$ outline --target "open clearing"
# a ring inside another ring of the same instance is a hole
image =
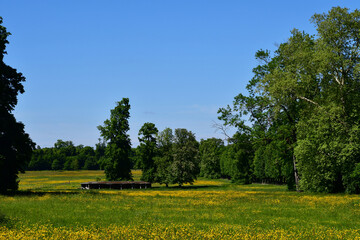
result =
[[[191,186],[186,184],[182,189],[172,185],[168,188],[156,184],[150,189],[118,190],[80,190],[80,182],[104,180],[104,171],[40,171],[21,174],[20,192],[0,197],[0,239],[131,239],[271,239],[360,239],[360,197],[356,195],[334,194],[317,194],[290,192],[283,186],[254,184],[250,185],[236,185],[227,180],[214,180],[200,179]],[[141,171],[133,171],[135,180],[139,180]]]

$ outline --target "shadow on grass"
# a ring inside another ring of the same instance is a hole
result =
[[[61,196],[68,195],[72,195],[85,194],[83,193],[96,195],[99,194],[103,194],[99,191],[107,190],[116,191],[122,192],[120,191],[138,191],[165,190],[175,190],[179,189],[184,190],[210,189],[220,188],[224,188],[224,186],[218,185],[188,185],[186,186],[171,186],[167,187],[163,186],[157,186],[146,189],[126,189],[122,190],[103,188],[105,189],[94,189],[86,190],[82,189],[72,190],[40,190],[42,189],[36,190],[27,190],[9,191],[5,193],[1,193],[0,195],[13,197],[18,196],[30,197],[33,196],[39,196],[50,195],[54,196],[63,195]],[[0,224],[1,222],[1,212],[0,214]]]
[[[15,224],[13,220],[12,222],[10,219],[0,212],[0,226],[4,226],[8,228],[13,228]]]
[[[4,193],[1,194],[4,196],[12,196],[10,197],[19,196],[44,196],[45,194],[54,195],[76,195],[81,193],[81,191],[72,191],[70,192],[58,190],[59,191],[38,191],[26,190],[24,191],[11,191]]]
[[[184,186],[177,186],[161,187],[151,187],[154,188],[161,188],[165,190],[168,189],[181,189],[183,190],[190,189],[194,190],[199,189],[203,189],[218,188],[222,188],[225,186],[215,185],[188,185]]]
[[[5,224],[8,220],[5,216],[4,214],[0,213],[0,225],[1,225]]]

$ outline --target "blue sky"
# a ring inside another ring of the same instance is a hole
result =
[[[9,38],[10,43],[7,47],[6,63],[22,72],[26,78],[25,93],[19,97],[19,102],[14,113],[17,119],[25,124],[25,128],[35,142],[42,147],[50,147],[59,139],[73,141],[76,145],[80,144],[94,146],[100,136],[97,126],[110,116],[110,110],[124,97],[129,97],[131,106],[130,133],[133,146],[138,145],[137,135],[140,128],[145,122],[153,122],[160,131],[166,128],[185,128],[195,133],[197,139],[223,136],[212,128],[213,121],[217,121],[217,109],[232,103],[234,96],[240,93],[246,93],[245,86],[252,76],[252,69],[258,64],[254,57],[255,52],[260,49],[275,50],[277,45],[287,40],[292,29],[296,28],[314,34],[315,30],[309,19],[313,14],[326,12],[334,6],[348,7],[351,11],[359,6],[358,1],[225,1],[200,0],[166,1],[155,0],[131,1],[35,1],[1,0],[0,5],[0,14],[3,18],[3,24],[12,34]]]

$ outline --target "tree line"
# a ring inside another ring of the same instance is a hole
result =
[[[92,170],[101,169],[105,170],[107,180],[132,180],[131,169],[142,169],[141,180],[168,185],[173,184],[182,185],[188,183],[192,184],[198,176],[209,178],[229,178],[236,182],[251,183],[254,179],[252,173],[252,165],[251,160],[253,153],[251,142],[248,135],[236,133],[226,147],[224,141],[216,138],[202,139],[198,143],[193,132],[180,128],[174,130],[167,128],[159,132],[154,123],[146,123],[139,129],[138,138],[140,143],[138,147],[131,149],[131,143],[127,132],[130,128],[128,123],[130,106],[129,98],[123,98],[111,112],[110,118],[104,121],[104,125],[98,127],[103,138],[94,148],[80,145],[76,146],[70,141],[57,140],[53,148],[38,148],[34,150],[30,161],[26,170],[73,170],[88,169]]]
[[[180,128],[174,130],[167,128],[159,132],[154,123],[144,123],[139,132],[139,146],[135,148],[129,148],[128,154],[118,157],[118,152],[126,152],[125,147],[130,145],[112,145],[108,142],[99,140],[95,147],[79,145],[75,146],[72,141],[58,140],[52,148],[40,148],[34,149],[26,170],[105,170],[107,180],[132,180],[131,169],[142,169],[141,180],[168,185],[173,184],[182,185],[186,183],[192,183],[198,176],[208,178],[229,178],[236,182],[248,183],[252,181],[250,162],[249,160],[252,155],[251,145],[247,137],[235,135],[231,145],[225,146],[223,140],[215,138],[203,139],[198,143],[193,132]],[[128,103],[127,99],[118,103],[117,109],[123,107],[124,101]],[[117,118],[117,121],[127,121],[127,118]]]
[[[85,146],[81,145],[75,146],[72,141],[68,141],[58,140],[52,148],[43,148],[37,147],[37,149],[34,149],[30,161],[27,166],[26,170],[83,170],[96,170],[100,169],[100,165],[101,159],[104,155],[105,143],[99,141],[95,148],[89,146]]]
[[[142,169],[142,173],[141,180],[168,185],[173,184],[182,185],[188,183],[192,184],[198,176],[213,178],[227,177],[237,182],[250,183],[254,180],[252,172],[252,165],[251,161],[253,154],[251,142],[248,135],[239,133],[235,134],[229,145],[225,146],[223,140],[214,138],[198,141],[196,139],[194,133],[183,128],[178,128],[174,130],[167,128],[160,132],[158,130],[154,123],[145,122],[140,129],[138,135],[140,145],[135,149],[131,149],[131,143],[128,133],[129,129],[130,105],[128,98],[123,98],[110,113],[110,118],[104,121],[104,125],[98,127],[103,139],[106,144],[104,154],[99,164],[105,170],[106,178],[111,181],[120,180],[132,180],[131,170],[133,167]]]

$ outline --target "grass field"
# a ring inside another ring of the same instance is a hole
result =
[[[100,171],[39,171],[20,175],[20,192],[0,197],[0,239],[360,239],[360,199],[359,195],[329,194],[315,194],[291,192],[287,191],[285,186],[255,184],[251,185],[235,185],[226,180],[213,180],[199,179],[192,186],[188,185],[181,188],[156,185],[151,189],[117,190],[80,190],[80,182],[100,180],[104,180],[104,173]],[[141,171],[133,171],[135,180],[139,179]]]

